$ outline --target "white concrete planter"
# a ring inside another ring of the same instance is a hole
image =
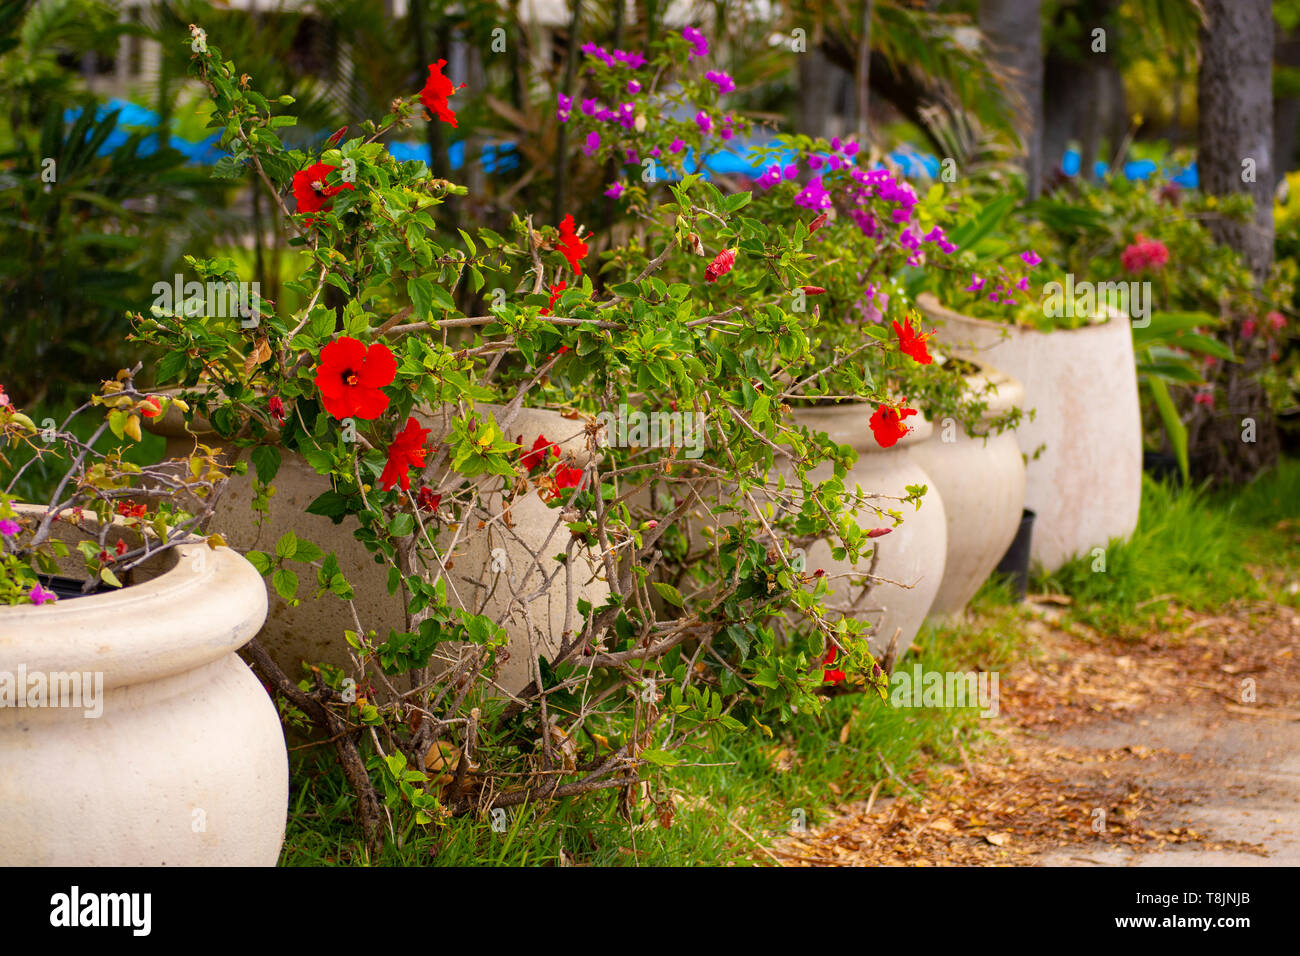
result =
[[[277,713],[261,684],[234,652],[254,636],[267,615],[266,593],[257,571],[235,552],[198,543],[163,553],[151,569],[137,568],[138,581],[119,591],[60,600],[52,605],[0,607],[0,680],[26,684],[26,703],[38,681],[59,682],[76,672],[87,690],[81,697],[52,694],[46,697],[77,706],[0,706],[0,866],[271,866],[277,862],[284,833],[288,796],[287,752]],[[81,532],[61,522],[58,534],[73,541]],[[101,679],[102,695],[86,694]],[[26,514],[40,515],[40,509],[18,506]]]
[[[931,608],[931,615],[958,615],[999,563],[1016,533],[1022,513],[1026,482],[1024,461],[1014,431],[972,438],[958,422],[940,422],[931,438],[912,447],[912,454],[930,476],[942,499],[947,520],[947,553],[943,580]],[[979,372],[966,377],[968,392],[987,402],[986,420],[1025,405],[1024,389],[1017,380],[986,364]],[[997,391],[985,391],[991,384]]]
[[[868,423],[874,408],[866,403],[794,409],[794,420],[810,429],[825,432],[839,444],[848,444],[858,451],[858,460],[843,481],[848,492],[860,486],[865,494],[904,496],[906,485],[926,485],[929,489],[919,510],[884,499],[878,505],[904,511],[904,522],[889,534],[874,540],[875,554],[867,566],[832,559],[830,542],[818,541],[807,549],[806,566],[809,570],[823,569],[830,575],[867,572],[896,583],[873,583],[864,589],[847,577],[832,582],[834,597],[828,600],[828,608],[857,616],[873,624],[870,646],[876,656],[883,655],[897,631],[899,655],[907,649],[921,627],[943,578],[947,543],[945,504],[933,481],[912,452],[931,436],[931,423],[918,417],[907,419],[913,431],[888,450],[878,446]],[[829,477],[833,468],[823,464],[810,474],[815,481]],[[859,525],[873,528],[877,523],[867,514],[859,512]]]
[[[582,598],[599,608],[608,595],[608,586],[591,555],[580,554],[571,605],[567,603],[564,572],[547,588],[544,576],[554,573],[557,563],[547,560],[568,546],[568,531],[552,534],[557,514],[531,489],[511,506],[512,528],[457,541],[449,573],[452,603],[499,620],[509,635],[508,657],[497,672],[498,686],[515,693],[531,681],[530,656],[536,652],[548,657],[558,646],[567,619],[572,630],[582,627],[576,604]],[[385,640],[391,628],[401,632],[405,626],[401,594],[388,595],[387,564],[377,564],[372,554],[352,536],[355,520],[336,525],[330,518],[306,513],[306,508],[331,485],[298,454],[284,453],[268,515],[259,529],[252,506],[252,476],[231,476],[218,502],[212,522],[235,549],[273,552],[276,541],[288,530],[337,555],[341,570],[352,586],[361,623]],[[313,600],[314,577],[301,585],[298,606],[294,608],[270,590],[270,614],[259,641],[287,674],[298,677],[303,660],[353,669],[343,630],[356,628],[346,604],[329,594]],[[588,459],[583,423],[550,410],[522,408],[508,430],[512,441],[519,436],[527,449],[543,434],[580,463]],[[167,456],[188,456],[195,438],[183,430],[180,416],[171,408],[165,421],[150,427],[167,437]],[[449,429],[445,411],[415,412],[422,427],[431,429],[430,444]],[[504,574],[519,594],[537,594],[527,606],[532,628],[517,607],[511,614]],[[447,668],[464,649],[450,642],[435,652],[434,669]],[[534,566],[528,550],[542,552],[541,567]],[[200,433],[199,441],[219,445],[219,437]],[[437,543],[450,547],[452,534],[445,531]],[[500,412],[497,406],[479,404],[480,412]],[[500,511],[500,497],[487,501],[491,510]]]
[[[1119,316],[1101,324],[1046,333],[967,317],[944,308],[929,294],[918,297],[917,305],[937,327],[940,342],[968,353],[1020,380],[1025,389],[1027,407],[1035,410],[1035,417],[1016,430],[1020,448],[1029,457],[1025,506],[1036,511],[1031,560],[1051,572],[1075,556],[1106,546],[1111,538],[1126,538],[1136,527],[1140,505],[1142,452],[1140,412],[1131,329]]]

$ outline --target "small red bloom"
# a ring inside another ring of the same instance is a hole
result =
[[[125,501],[119,501],[116,506],[116,510],[119,515],[129,518],[139,518],[144,516],[147,510],[147,506],[143,504],[136,505],[134,502],[127,500]]]
[[[551,499],[553,500],[561,497],[561,489],[576,488],[581,486],[584,476],[583,469],[561,464],[557,470],[555,478],[554,489],[551,494]]]
[[[566,281],[563,280],[550,286],[548,305],[540,311],[539,315],[552,315],[552,309],[567,287]]]
[[[588,245],[578,237],[574,220],[572,215],[567,215],[561,223],[560,227],[560,237],[557,247],[576,275],[581,276],[581,260],[588,254]]]
[[[1127,271],[1134,273],[1147,269],[1158,269],[1167,263],[1169,256],[1168,248],[1158,240],[1148,240],[1143,234],[1138,233],[1134,243],[1125,249],[1121,256],[1121,265]]]
[[[871,417],[869,423],[876,441],[882,447],[891,447],[909,433],[910,429],[902,423],[905,418],[918,413],[916,409],[903,407],[898,409],[887,405],[879,405]]]
[[[151,419],[157,417],[161,412],[161,402],[156,396],[148,396],[144,401],[141,409],[141,413],[144,418]]]
[[[420,94],[421,101],[436,116],[454,128],[458,126],[456,114],[449,107],[448,99],[458,88],[464,88],[466,83],[456,88],[448,78],[442,75],[442,68],[446,66],[446,59],[439,59],[437,63],[428,65],[429,76]]]
[[[844,671],[839,669],[823,669],[823,681],[826,683],[839,683],[844,681],[846,676]],[[831,664],[835,662],[837,658],[837,648],[832,645],[828,650],[822,661],[823,666]]]
[[[867,538],[877,538],[889,534],[894,529],[886,527],[880,527],[878,528],[874,528],[867,531]]]
[[[118,556],[124,555],[127,550],[127,544],[125,539],[119,539],[115,546],[115,551]]]
[[[403,491],[410,489],[410,469],[415,468],[425,468],[428,450],[425,446],[430,430],[421,428],[415,417],[408,417],[405,427],[395,438],[388,450],[388,459],[379,481],[384,490],[390,490],[399,483]]]
[[[333,205],[328,200],[343,190],[354,190],[353,184],[345,182],[335,186],[327,186],[326,181],[330,173],[339,168],[330,164],[316,163],[294,174],[292,181],[292,189],[297,205],[297,213],[313,213],[328,209]]]
[[[392,352],[380,342],[368,347],[355,338],[341,337],[323,347],[315,380],[327,412],[338,420],[354,417],[369,420],[377,418],[387,409],[389,398],[380,390],[393,382],[398,364]]]
[[[902,326],[896,319],[892,324],[898,338],[900,351],[909,356],[921,364],[931,364],[932,358],[928,352],[926,342],[931,334],[912,329],[909,317]]]
[[[442,494],[436,494],[427,486],[422,486],[417,493],[416,499],[418,508],[423,511],[436,512],[440,505]]]
[[[327,146],[333,146],[340,142],[349,127],[345,125],[329,137],[327,141]]]
[[[269,411],[273,419],[279,424],[284,424],[286,417],[283,401],[277,394],[270,397],[268,404]]]
[[[708,283],[716,282],[718,278],[730,271],[734,265],[736,254],[734,250],[724,249],[718,254],[706,269],[705,278]]]
[[[532,472],[543,465],[547,456],[548,449],[551,457],[559,457],[559,446],[544,437],[546,436],[539,434],[532,447],[531,451],[523,456],[521,462],[528,472]]]

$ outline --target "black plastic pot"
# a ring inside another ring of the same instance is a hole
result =
[[[1182,485],[1182,475],[1177,456],[1168,453],[1144,451],[1143,456],[1143,470],[1157,481],[1170,484],[1176,487]]]
[[[1032,510],[1024,509],[1017,532],[1011,544],[996,568],[996,572],[1011,577],[1017,600],[1023,600],[1027,593],[1033,525],[1036,515]]]
[[[52,592],[60,599],[81,597],[111,591],[116,589],[100,581],[96,582],[89,591],[83,590],[84,580],[75,578],[62,576],[38,575],[39,582],[44,588]]]

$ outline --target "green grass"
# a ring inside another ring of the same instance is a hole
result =
[[[1035,578],[1035,589],[1068,593],[1074,600],[1071,615],[1089,625],[1133,637],[1159,626],[1176,606],[1207,612],[1236,599],[1271,599],[1294,604],[1297,598],[1280,586],[1283,582],[1276,569],[1300,569],[1300,461],[1287,460],[1249,485],[1210,493],[1201,489],[1179,489],[1144,478],[1142,506],[1137,529],[1128,541],[1112,540],[1105,553],[1105,571],[1093,570],[1094,560],[1090,555],[1073,561],[1052,574]]]
[[[801,716],[770,738],[754,732],[719,736],[701,749],[683,754],[685,765],[670,772],[656,797],[659,807],[672,807],[672,826],[661,826],[655,807],[638,812],[635,828],[617,814],[617,799],[611,792],[511,811],[505,832],[494,832],[488,819],[460,818],[441,826],[407,829],[400,843],[390,839],[380,859],[367,860],[352,823],[354,800],[326,748],[317,748],[294,755],[293,795],[282,865],[558,865],[563,850],[565,862],[587,865],[746,865],[768,859],[761,848],[790,830],[800,811],[809,826],[829,818],[836,804],[864,799],[882,779],[881,796],[914,795],[925,782],[908,780],[916,770],[958,760],[957,745],[980,737],[981,722],[976,709],[895,708],[878,699],[854,693],[829,700],[821,716]],[[1012,618],[1020,612],[1005,608],[1006,594],[991,586],[979,599],[986,616],[982,625],[926,627],[912,657],[928,670],[999,670],[1025,650]]]

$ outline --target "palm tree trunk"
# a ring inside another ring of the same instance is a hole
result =
[[[978,23],[989,43],[991,56],[1009,76],[1013,87],[1021,102],[1024,151],[1022,163],[1026,174],[1027,195],[1031,200],[1040,194],[1042,185],[1043,107],[1043,59],[1041,17],[1041,0],[980,0]]]

